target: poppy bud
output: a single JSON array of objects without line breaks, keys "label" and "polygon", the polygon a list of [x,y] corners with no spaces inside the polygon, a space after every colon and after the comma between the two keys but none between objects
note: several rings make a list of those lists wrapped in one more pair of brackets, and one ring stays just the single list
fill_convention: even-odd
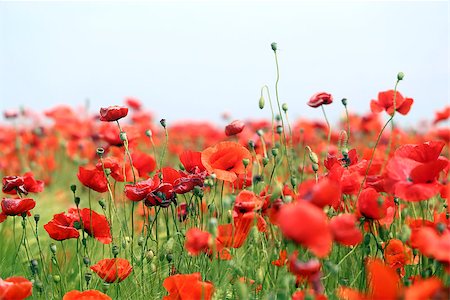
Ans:
[{"label": "poppy bud", "polygon": [[80,202],[80,197],[76,197],[75,196],[74,201],[77,207],[79,206]]},{"label": "poppy bud", "polygon": [[249,165],[250,160],[248,158],[244,158],[242,161],[245,168]]},{"label": "poppy bud", "polygon": [[263,96],[261,96],[259,100],[259,108],[262,109],[263,109],[265,104],[265,100]]},{"label": "poppy bud", "polygon": [[312,169],[315,173],[318,172],[319,168],[319,165],[317,163],[313,163],[312,165]]},{"label": "poppy bud", "polygon": [[341,101],[344,106],[347,106],[347,99],[345,98],[344,97]]},{"label": "poppy bud", "polygon": [[51,243],[49,247],[50,247],[51,252],[55,255],[57,250],[57,246],[55,244]]},{"label": "poppy bud", "polygon": [[127,140],[127,135],[126,133],[122,131],[122,132],[119,133],[120,140],[123,141],[123,142]]},{"label": "poppy bud", "polygon": [[75,193],[76,189],[77,188],[75,184],[72,184],[70,187],[71,191],[74,193]]},{"label": "poppy bud", "polygon": [[258,136],[261,136],[259,137],[263,136],[264,132],[262,129],[258,129],[256,132]]},{"label": "poppy bud", "polygon": [[263,166],[266,166],[269,162],[269,158],[265,157],[262,159]]},{"label": "poppy bud", "polygon": [[275,157],[279,154],[279,150],[276,148],[272,148],[272,150],[271,151],[273,156]]},{"label": "poppy bud", "polygon": [[145,131],[145,134],[146,136],[151,138],[152,136],[152,131],[149,129]]},{"label": "poppy bud", "polygon": [[314,164],[318,164],[319,162],[319,160],[317,154],[311,151],[310,150],[309,155],[310,161]]},{"label": "poppy bud", "polygon": [[163,128],[166,128],[167,122],[166,124],[166,119],[162,119],[161,118],[160,123]]},{"label": "poppy bud", "polygon": [[92,273],[91,272],[87,272],[86,274],[85,272],[85,277],[84,275],[86,283],[89,284],[90,281],[92,277]]},{"label": "poppy bud", "polygon": [[277,133],[277,134],[281,134],[283,131],[283,129],[281,125],[278,125],[276,129]]},{"label": "poppy bud", "polygon": [[277,51],[277,44],[278,43],[274,42],[272,44],[271,42],[271,47],[273,51]]},{"label": "poppy bud", "polygon": [[249,140],[248,143],[248,147],[251,149],[249,150],[254,150],[255,146],[255,142],[253,140]]},{"label": "poppy bud", "polygon": [[58,275],[53,275],[52,278],[55,283],[59,283],[61,281],[61,277]]},{"label": "poppy bud", "polygon": [[276,114],[275,116],[275,120],[278,122],[281,121],[281,117],[280,114]]},{"label": "poppy bud", "polygon": [[397,77],[398,81],[404,80],[403,79],[404,77],[404,73],[403,72],[399,72],[397,75]]},{"label": "poppy bud", "polygon": [[119,247],[117,245],[113,245],[112,248],[112,253],[114,257],[118,257],[117,256],[119,253]]},{"label": "poppy bud", "polygon": [[166,260],[170,263],[171,263],[173,259],[173,255],[170,253],[166,255]]},{"label": "poppy bud", "polygon": [[108,291],[110,284],[106,282],[103,282],[101,288],[102,292],[106,293]]},{"label": "poppy bud", "polygon": [[35,213],[34,218],[36,224],[39,222],[40,218],[40,214],[36,214]]},{"label": "poppy bud", "polygon": [[290,180],[292,186],[295,187],[297,184],[297,178],[295,177],[291,177]]},{"label": "poppy bud", "polygon": [[154,252],[152,250],[148,250],[146,253],[146,258],[149,263],[154,257]]},{"label": "poppy bud", "polygon": [[103,199],[100,199],[98,202],[100,206],[101,206],[103,210],[106,208],[106,205]]},{"label": "poppy bud", "polygon": [[105,151],[104,149],[100,147],[101,148],[97,148],[96,151],[96,153],[99,157],[103,157],[103,155]]},{"label": "poppy bud", "polygon": [[87,268],[90,264],[90,260],[89,257],[83,257],[83,262]]},{"label": "poppy bud", "polygon": [[282,106],[283,111],[286,112],[287,112],[288,108],[288,107],[287,103],[283,103]]}]

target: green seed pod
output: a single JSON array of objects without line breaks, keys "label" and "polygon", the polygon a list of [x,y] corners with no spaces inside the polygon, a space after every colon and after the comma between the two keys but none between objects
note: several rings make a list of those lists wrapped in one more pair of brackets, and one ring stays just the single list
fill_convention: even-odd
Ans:
[{"label": "green seed pod", "polygon": [[293,176],[293,177],[290,178],[291,185],[295,188],[297,184],[297,178]]},{"label": "green seed pod", "polygon": [[40,218],[40,214],[36,214],[35,213],[34,218],[36,224],[39,222]]},{"label": "green seed pod", "polygon": [[248,158],[244,158],[242,161],[243,164],[245,168],[249,165],[250,161]]},{"label": "green seed pod", "polygon": [[104,148],[98,148],[96,149],[96,153],[99,157],[103,157],[104,152],[105,152]]},{"label": "green seed pod", "polygon": [[85,280],[88,285],[89,283],[92,278],[92,273],[90,272],[86,272],[84,278],[85,276]]},{"label": "green seed pod", "polygon": [[114,257],[117,257],[119,253],[119,247],[117,245],[113,245],[112,248],[112,253]]},{"label": "green seed pod", "polygon": [[345,98],[344,97],[341,101],[344,106],[347,106],[347,99]]},{"label": "green seed pod", "polygon": [[145,131],[145,134],[146,136],[151,138],[152,136],[152,131],[149,129]]},{"label": "green seed pod", "polygon": [[119,135],[121,141],[123,142],[127,140],[127,136],[126,132],[120,132]]},{"label": "green seed pod", "polygon": [[102,292],[105,293],[108,291],[110,284],[106,282],[103,282],[101,288]]},{"label": "green seed pod", "polygon": [[271,153],[272,151],[272,155],[275,157],[278,156],[279,152],[280,151],[276,148],[272,148]]},{"label": "green seed pod", "polygon": [[90,266],[91,262],[89,258],[90,257],[83,257],[83,263],[84,263],[86,267]]},{"label": "green seed pod", "polygon": [[75,196],[74,201],[77,207],[79,206],[81,198],[80,200],[80,197],[76,197]]},{"label": "green seed pod", "polygon": [[309,155],[310,161],[314,164],[318,164],[319,162],[319,160],[317,154],[311,151],[310,150]]},{"label": "green seed pod", "polygon": [[100,199],[98,202],[101,207],[103,210],[106,209],[106,205],[103,199]]},{"label": "green seed pod", "polygon": [[265,167],[269,162],[269,158],[265,157],[262,159],[263,166]]},{"label": "green seed pod", "polygon": [[286,112],[288,111],[288,107],[287,103],[283,103],[282,105],[282,109],[285,113]]},{"label": "green seed pod", "polygon": [[258,129],[256,132],[259,137],[260,135],[260,137],[264,135],[264,131],[262,129]]},{"label": "green seed pod", "polygon": [[280,125],[279,124],[276,128],[277,135],[278,134],[282,134],[283,130],[282,126]]},{"label": "green seed pod", "polygon": [[403,80],[404,76],[405,76],[403,72],[399,72],[397,75],[397,77],[398,81],[399,81]]},{"label": "green seed pod", "polygon": [[51,252],[55,255],[57,250],[57,246],[53,243],[51,243],[49,247]]},{"label": "green seed pod", "polygon": [[274,42],[272,43],[271,44],[271,48],[273,51],[277,51],[277,44],[278,43]]},{"label": "green seed pod", "polygon": [[71,191],[74,193],[75,193],[76,189],[77,188],[75,184],[72,184],[70,187]]},{"label": "green seed pod", "polygon": [[319,165],[317,163],[313,163],[312,165],[312,169],[315,173],[318,172],[319,168]]},{"label": "green seed pod", "polygon": [[262,109],[264,108],[265,104],[265,100],[263,96],[261,96],[259,100],[259,108]]},{"label": "green seed pod", "polygon": [[162,119],[161,118],[160,123],[163,128],[166,128],[167,124],[166,119]]}]

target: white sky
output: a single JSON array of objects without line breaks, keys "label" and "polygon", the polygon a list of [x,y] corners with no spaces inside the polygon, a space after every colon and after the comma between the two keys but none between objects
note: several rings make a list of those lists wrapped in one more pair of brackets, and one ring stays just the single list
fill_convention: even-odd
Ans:
[{"label": "white sky", "polygon": [[227,111],[235,118],[260,118],[269,116],[269,111],[257,109],[261,85],[267,84],[271,87],[274,99],[275,65],[270,43],[278,42],[281,73],[280,88],[281,101],[288,103],[291,116],[321,117],[321,112],[305,105],[310,96],[319,90],[334,94],[335,103],[325,108],[334,120],[342,113],[341,98],[348,97],[350,110],[363,113],[369,111],[369,102],[381,91],[393,88],[398,70],[406,75],[398,90],[416,101],[408,117],[399,116],[398,123],[411,124],[420,119],[432,119],[435,111],[449,103],[449,1],[381,2],[289,2],[271,1],[229,2],[223,1],[213,2],[170,1],[145,3],[105,2],[88,3],[84,2],[0,2],[0,110],[26,105],[41,110],[59,103],[81,105],[90,97],[92,110],[97,111],[99,107],[122,103],[124,96],[136,96],[160,118],[167,118],[169,122],[180,119],[201,119],[218,120],[222,112]]}]

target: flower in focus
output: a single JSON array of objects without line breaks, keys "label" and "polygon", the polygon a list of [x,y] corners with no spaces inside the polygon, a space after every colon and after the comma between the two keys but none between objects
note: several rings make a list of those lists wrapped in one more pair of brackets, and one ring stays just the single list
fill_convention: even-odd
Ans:
[{"label": "flower in focus", "polygon": [[318,92],[311,97],[307,104],[311,107],[315,108],[320,106],[323,105],[327,105],[332,103],[333,102],[333,98],[331,94],[324,92]]},{"label": "flower in focus", "polygon": [[25,278],[20,276],[10,277],[4,280],[0,278],[0,300],[21,300],[26,298],[32,295],[32,282]]},{"label": "flower in focus", "polygon": [[96,168],[85,168],[81,166],[80,165],[79,170],[77,176],[80,181],[83,185],[100,193],[104,193],[104,192],[108,191],[108,186],[106,177],[103,171]]},{"label": "flower in focus", "polygon": [[1,202],[1,205],[2,211],[0,214],[0,223],[3,222],[6,218],[6,216],[14,216],[26,214],[29,214],[29,210],[33,209],[34,208],[36,204],[34,200],[30,198],[3,198]]},{"label": "flower in focus", "polygon": [[387,90],[389,91],[379,92],[377,100],[372,100],[370,104],[371,110],[374,113],[378,113],[384,110],[391,116],[394,112],[394,95],[395,97],[395,107],[396,111],[405,116],[410,110],[411,106],[414,102],[412,98],[404,98],[401,93],[397,91],[395,95],[394,90]]},{"label": "flower in focus", "polygon": [[200,273],[194,273],[192,274],[179,274],[168,277],[164,280],[163,284],[164,288],[168,291],[169,295],[162,298],[165,300],[196,299],[208,300],[212,298],[214,290],[213,284],[209,282],[203,282]]},{"label": "flower in focus", "polygon": [[106,108],[101,108],[100,111],[100,121],[104,121],[109,122],[116,121],[128,115],[128,108],[116,105],[113,106],[110,106]]},{"label": "flower in focus", "polygon": [[120,282],[127,278],[132,272],[132,267],[128,260],[121,258],[116,258],[112,259],[103,259],[99,261],[94,265],[89,268],[94,272],[107,283]]},{"label": "flower in focus", "polygon": [[44,182],[40,180],[36,180],[31,172],[27,172],[22,176],[5,176],[2,180],[2,186],[3,184],[2,190],[4,193],[14,195],[18,192],[24,194],[28,194],[29,192],[34,193],[38,193],[43,191],[44,187]]},{"label": "flower in focus", "polygon": [[217,144],[204,150],[201,155],[201,159],[202,163],[209,173],[215,173],[218,179],[230,182],[234,182],[239,174],[245,174],[246,168],[243,163],[243,159],[248,159],[250,162],[247,167],[247,171],[251,170],[251,165],[252,157],[250,152],[244,147],[238,143],[225,141]]}]

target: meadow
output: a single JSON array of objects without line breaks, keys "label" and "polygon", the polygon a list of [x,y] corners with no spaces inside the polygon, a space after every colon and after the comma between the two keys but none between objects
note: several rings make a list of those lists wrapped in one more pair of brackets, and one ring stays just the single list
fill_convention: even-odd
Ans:
[{"label": "meadow", "polygon": [[[94,113],[82,108],[59,105],[40,114],[26,109],[4,111],[5,121],[0,126],[0,176],[3,180],[0,220],[0,299],[342,299],[449,299],[450,243],[448,160],[450,132],[448,125],[450,106],[429,117],[427,126],[417,124],[407,130],[396,125],[397,118],[407,118],[414,101],[414,95],[402,95],[401,84],[408,76],[401,72],[392,75],[392,87],[367,100],[367,115],[351,114],[352,100],[334,98],[328,92],[319,92],[306,99],[311,110],[323,110],[323,120],[290,119],[288,104],[279,102],[279,71],[277,46],[274,42],[268,50],[273,51],[276,80],[272,88],[264,85],[254,107],[267,113],[264,120],[227,120],[227,127],[218,127],[216,122],[177,122],[163,119],[155,120],[152,113],[136,98],[126,98],[123,104],[97,108]],[[325,115],[328,109],[343,110],[340,123],[331,124]]]}]

